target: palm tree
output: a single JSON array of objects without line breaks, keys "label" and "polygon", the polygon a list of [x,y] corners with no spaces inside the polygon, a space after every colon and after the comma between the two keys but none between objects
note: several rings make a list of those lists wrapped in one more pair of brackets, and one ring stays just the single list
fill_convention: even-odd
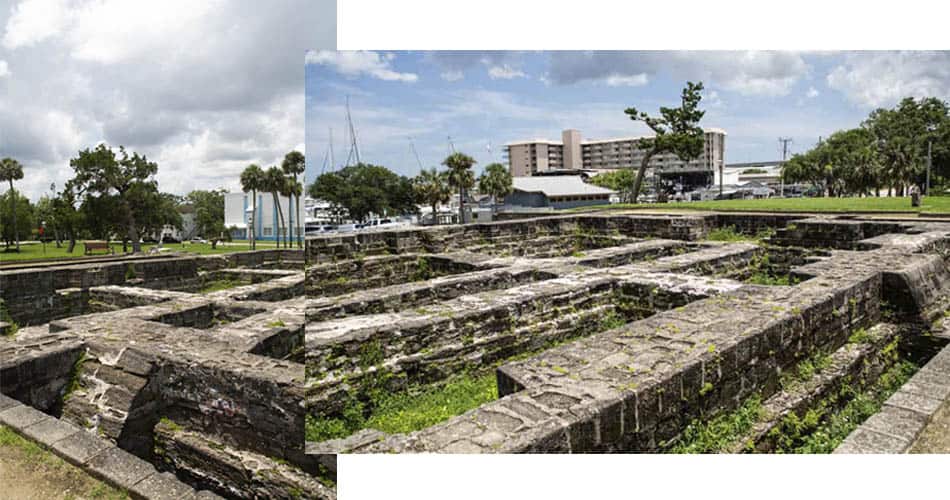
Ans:
[{"label": "palm tree", "polygon": [[448,167],[448,182],[450,186],[458,189],[459,195],[459,223],[464,224],[464,196],[465,190],[474,186],[475,182],[474,174],[472,168],[476,161],[471,157],[459,152],[450,155],[444,160],[442,164]]},{"label": "palm tree", "polygon": [[265,173],[266,182],[265,180],[266,190],[272,194],[274,206],[278,213],[278,225],[276,239],[278,248],[280,247],[281,237],[281,233],[285,228],[284,218],[279,200],[279,195],[285,194],[287,182],[282,170],[276,166],[271,166]]},{"label": "palm tree", "polygon": [[492,213],[494,213],[498,198],[502,198],[513,192],[513,182],[512,177],[508,169],[501,164],[497,163],[493,163],[486,166],[485,170],[479,179],[479,192],[491,195],[492,199]]},{"label": "palm tree", "polygon": [[413,180],[413,186],[418,200],[432,207],[433,220],[435,224],[438,224],[438,205],[446,203],[449,201],[452,191],[447,179],[447,172],[438,172],[436,168],[424,169]]},{"label": "palm tree", "polygon": [[8,181],[10,185],[11,209],[13,225],[13,229],[16,245],[16,252],[20,251],[17,222],[16,217],[16,202],[17,196],[12,183],[16,180],[21,180],[24,176],[22,166],[17,160],[7,157],[0,161],[0,182],[4,181]]},{"label": "palm tree", "polygon": [[252,216],[249,222],[251,223],[250,232],[251,246],[252,250],[256,250],[256,243],[255,230],[257,213],[256,206],[257,198],[256,194],[258,190],[264,188],[265,175],[263,170],[257,164],[250,164],[241,174],[240,179],[243,191],[245,192],[252,191]]},{"label": "palm tree", "polygon": [[[297,178],[298,174],[304,174],[306,166],[304,154],[295,150],[286,154],[282,164],[282,168],[285,173],[292,176],[294,186],[299,186]],[[300,211],[300,198],[302,191],[302,187],[299,189],[294,189],[294,197],[296,201],[295,209],[292,209],[292,214],[299,217]],[[298,248],[302,248],[302,231],[298,231],[297,240]],[[294,223],[291,219],[291,229],[290,235],[292,241],[293,239]],[[297,221],[298,226],[302,228],[304,227],[303,221]]]}]

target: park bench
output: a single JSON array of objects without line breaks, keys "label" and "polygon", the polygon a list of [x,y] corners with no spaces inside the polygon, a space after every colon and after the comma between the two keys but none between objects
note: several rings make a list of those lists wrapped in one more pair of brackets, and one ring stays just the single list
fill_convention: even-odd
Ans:
[{"label": "park bench", "polygon": [[85,255],[89,255],[98,250],[102,250],[108,253],[114,254],[114,251],[107,241],[84,241]]}]

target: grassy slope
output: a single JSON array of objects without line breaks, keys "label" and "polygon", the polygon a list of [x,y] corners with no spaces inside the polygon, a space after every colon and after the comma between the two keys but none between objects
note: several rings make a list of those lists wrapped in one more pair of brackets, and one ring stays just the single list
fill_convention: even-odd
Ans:
[{"label": "grassy slope", "polygon": [[743,211],[796,212],[907,212],[950,213],[950,197],[941,196],[923,197],[922,207],[912,208],[909,197],[855,198],[783,198],[752,200],[719,200],[696,202],[674,202],[663,204],[616,204],[607,206],[583,207],[570,211],[632,209],[698,210]]},{"label": "grassy slope", "polygon": [[[33,242],[29,243],[21,243],[21,249],[19,253],[14,251],[8,252],[0,251],[0,262],[19,260],[74,258],[85,257],[83,244],[78,243],[72,254],[68,253],[66,244],[57,249],[54,243],[47,243],[45,253],[42,244]],[[199,254],[217,254],[251,250],[249,243],[242,241],[230,243],[219,243],[216,249],[212,249],[210,243],[163,244],[170,251],[182,251]],[[257,242],[257,249],[272,249],[276,247],[274,242]],[[112,243],[116,255],[122,255],[122,243]],[[155,246],[154,244],[146,244],[142,246],[144,252]],[[94,256],[101,256],[105,253],[101,251],[93,253]]]},{"label": "grassy slope", "polygon": [[129,499],[128,494],[98,480],[46,450],[34,442],[22,437],[7,427],[0,425],[0,486],[0,498],[37,499],[47,500],[56,499]]}]

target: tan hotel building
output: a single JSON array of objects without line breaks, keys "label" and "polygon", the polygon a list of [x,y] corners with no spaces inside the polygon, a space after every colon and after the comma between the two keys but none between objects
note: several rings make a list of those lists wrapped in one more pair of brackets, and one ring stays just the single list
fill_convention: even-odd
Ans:
[{"label": "tan hotel building", "polygon": [[[506,153],[511,174],[515,177],[529,176],[553,170],[590,169],[595,170],[639,167],[645,152],[637,148],[637,142],[645,137],[627,137],[599,140],[582,140],[579,130],[563,130],[561,142],[539,139],[506,143]],[[653,157],[649,165],[660,176],[672,176],[709,177],[711,182],[712,175],[724,162],[725,130],[710,128],[705,130],[705,145],[703,153],[695,160],[684,162],[673,154],[662,154]]]}]

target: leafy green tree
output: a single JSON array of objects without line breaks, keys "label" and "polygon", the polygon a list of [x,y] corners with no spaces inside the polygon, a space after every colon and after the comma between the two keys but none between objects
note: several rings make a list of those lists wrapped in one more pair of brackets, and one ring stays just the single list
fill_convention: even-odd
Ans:
[{"label": "leafy green tree", "polygon": [[76,185],[75,181],[70,179],[65,185],[63,190],[58,193],[52,200],[53,209],[55,214],[55,219],[59,232],[69,239],[69,244],[67,248],[67,253],[72,253],[75,248],[77,239],[85,226],[85,218],[83,212],[77,207],[84,194]]},{"label": "leafy green tree", "polygon": [[[7,214],[12,217],[12,228],[11,232],[14,236],[16,247],[16,251],[20,252],[19,237],[19,232],[17,229],[17,210],[15,204],[17,199],[14,188],[14,181],[21,180],[24,176],[22,166],[17,160],[8,157],[0,160],[0,182],[5,181],[9,182],[9,192],[14,194],[9,195],[9,201],[11,209]],[[6,248],[9,250],[9,243]]]},{"label": "leafy green tree", "polygon": [[308,187],[308,192],[312,197],[326,201],[335,207],[338,213],[346,212],[351,219],[362,222],[372,215],[415,213],[417,210],[412,182],[382,166],[360,163],[334,172],[328,172],[321,175]]},{"label": "leafy green tree", "polygon": [[[948,118],[947,104],[935,98],[929,98],[918,100],[909,97],[904,99],[893,109],[878,109],[872,112],[863,125],[873,134],[884,169],[884,174],[896,187],[898,195],[903,195],[907,186],[919,184],[924,175],[927,153],[927,142],[936,136],[929,128],[939,129]],[[944,146],[938,143],[938,149]]]},{"label": "leafy green tree", "polygon": [[660,117],[654,117],[633,107],[627,108],[624,112],[631,120],[644,122],[656,135],[652,138],[640,139],[637,147],[645,152],[632,189],[632,202],[636,203],[642,184],[643,177],[651,159],[658,154],[673,153],[682,161],[689,161],[701,155],[704,145],[704,132],[699,123],[705,112],[698,108],[703,88],[702,82],[697,83],[687,82],[687,86],[682,92],[680,106],[676,108],[660,107]]},{"label": "leafy green tree", "polygon": [[21,195],[15,190],[9,188],[0,198],[0,231],[7,250],[12,246],[22,240],[30,238],[32,230],[35,226],[34,208],[29,199]]},{"label": "leafy green tree", "polygon": [[274,207],[278,214],[278,227],[276,233],[277,246],[280,247],[281,237],[286,229],[283,212],[279,200],[279,196],[285,194],[287,190],[287,180],[282,170],[276,166],[272,166],[265,171],[265,190],[271,193],[273,200]]},{"label": "leafy green tree", "polygon": [[140,195],[157,193],[157,184],[151,179],[157,172],[158,165],[135,152],[130,157],[121,145],[118,156],[107,145],[101,144],[93,150],[87,149],[80,151],[78,156],[70,160],[70,165],[77,174],[73,180],[87,196],[94,195],[116,195],[119,209],[116,215],[126,228],[127,239],[131,241],[134,252],[141,252],[140,227],[135,218],[136,212],[133,206]]},{"label": "leafy green tree", "polygon": [[240,180],[243,192],[252,192],[252,216],[249,221],[250,225],[250,238],[252,250],[256,250],[256,243],[257,207],[257,191],[264,191],[266,182],[264,171],[257,164],[250,164],[241,173]]},{"label": "leafy green tree", "polygon": [[464,196],[466,191],[475,185],[475,177],[472,168],[476,162],[473,158],[460,152],[450,154],[445,160],[441,163],[448,168],[448,184],[458,191],[459,195],[459,223],[464,224]]},{"label": "leafy green tree", "polygon": [[[298,175],[303,174],[306,168],[305,155],[295,150],[286,154],[283,161],[282,166],[283,171],[290,176],[292,176],[293,186],[291,190],[294,194],[295,203],[293,213],[295,215],[300,214],[300,197],[302,194],[302,186],[298,181]],[[303,221],[297,221],[291,224],[291,230],[290,235],[292,241],[293,239],[294,229],[293,225],[304,226]],[[298,230],[297,241],[298,248],[302,248],[302,234]]]},{"label": "leafy green tree", "polygon": [[432,208],[434,223],[438,224],[438,205],[443,204],[448,202],[453,191],[447,182],[447,172],[440,172],[435,168],[423,169],[413,180],[414,191],[420,204],[424,204]]},{"label": "leafy green tree", "polygon": [[478,184],[480,192],[491,196],[493,204],[493,213],[499,200],[513,192],[513,180],[508,168],[499,163],[493,163],[486,166],[483,174],[479,177]]},{"label": "leafy green tree", "polygon": [[227,191],[223,189],[216,190],[193,190],[186,197],[187,202],[193,206],[196,232],[211,242],[212,248],[216,248],[216,244],[221,240],[226,238],[227,229],[225,225],[225,195]]},{"label": "leafy green tree", "polygon": [[634,203],[633,188],[635,179],[632,169],[619,169],[613,171],[600,174],[593,177],[589,180],[590,183],[598,186],[616,191],[622,203]]}]

